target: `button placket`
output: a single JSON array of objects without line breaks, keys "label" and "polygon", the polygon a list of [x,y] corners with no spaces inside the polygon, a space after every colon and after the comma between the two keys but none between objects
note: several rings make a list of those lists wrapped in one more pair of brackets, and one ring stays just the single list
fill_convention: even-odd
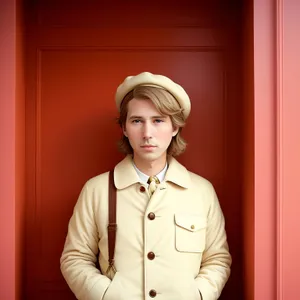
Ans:
[{"label": "button placket", "polygon": [[158,185],[156,190],[147,204],[147,207],[145,211],[144,218],[144,234],[145,238],[144,249],[144,267],[145,265],[144,272],[145,276],[144,289],[146,296],[148,293],[148,299],[157,297],[158,293],[154,288],[157,287],[152,282],[151,278],[147,278],[147,273],[146,271],[149,267],[151,271],[156,269],[156,264],[160,262],[156,260],[159,259],[159,254],[152,250],[157,250],[155,247],[155,243],[148,243],[147,236],[152,234],[156,230],[159,225],[159,218],[161,217],[160,213],[157,209],[161,207],[161,202],[164,198],[165,193],[166,189],[166,184],[163,182]]}]

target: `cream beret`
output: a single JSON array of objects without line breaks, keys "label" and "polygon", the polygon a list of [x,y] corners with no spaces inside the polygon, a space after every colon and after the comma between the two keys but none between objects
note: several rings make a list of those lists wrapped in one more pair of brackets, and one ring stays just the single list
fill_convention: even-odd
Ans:
[{"label": "cream beret", "polygon": [[144,72],[134,76],[130,76],[126,77],[123,83],[121,83],[117,89],[115,96],[116,104],[118,111],[120,111],[120,107],[121,103],[125,96],[137,86],[152,86],[162,88],[166,90],[173,95],[175,99],[176,99],[183,110],[183,112],[185,119],[188,117],[191,109],[191,105],[190,100],[188,95],[182,87],[174,82],[166,76],[153,74],[148,72]]}]

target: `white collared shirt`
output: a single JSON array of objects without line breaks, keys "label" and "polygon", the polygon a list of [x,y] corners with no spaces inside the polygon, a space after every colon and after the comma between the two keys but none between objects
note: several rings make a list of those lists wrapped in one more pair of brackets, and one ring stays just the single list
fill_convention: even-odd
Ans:
[{"label": "white collared shirt", "polygon": [[[143,183],[147,185],[148,185],[147,180],[148,182],[149,176],[145,174],[138,169],[134,163],[133,164],[133,165],[140,179],[141,183]],[[164,180],[165,176],[168,166],[167,162],[164,168],[161,172],[156,175],[156,176],[159,180],[161,182]]]}]

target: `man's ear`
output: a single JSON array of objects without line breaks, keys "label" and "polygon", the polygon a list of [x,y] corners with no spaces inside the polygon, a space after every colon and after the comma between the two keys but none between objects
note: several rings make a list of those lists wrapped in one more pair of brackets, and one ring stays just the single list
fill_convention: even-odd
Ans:
[{"label": "man's ear", "polygon": [[173,127],[173,132],[172,136],[175,137],[179,131],[179,127]]},{"label": "man's ear", "polygon": [[125,124],[124,126],[123,124],[122,129],[124,136],[128,137],[126,131]]}]

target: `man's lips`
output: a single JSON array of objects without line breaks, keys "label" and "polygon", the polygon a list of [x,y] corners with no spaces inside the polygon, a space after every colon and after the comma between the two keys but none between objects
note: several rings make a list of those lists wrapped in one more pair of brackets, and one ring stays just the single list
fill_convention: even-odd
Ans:
[{"label": "man's lips", "polygon": [[154,148],[157,146],[151,145],[143,145],[140,147],[145,148]]}]

